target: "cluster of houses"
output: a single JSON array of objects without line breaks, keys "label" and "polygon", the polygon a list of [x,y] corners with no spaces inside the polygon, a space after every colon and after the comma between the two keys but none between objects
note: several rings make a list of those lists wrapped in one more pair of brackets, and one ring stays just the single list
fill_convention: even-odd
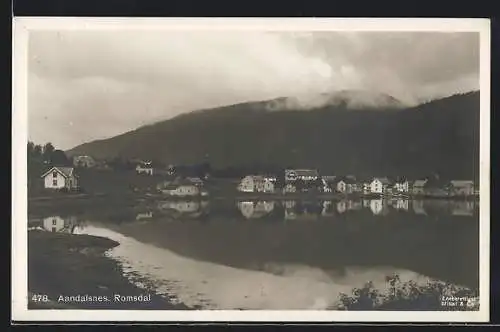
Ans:
[{"label": "cluster of houses", "polygon": [[[242,178],[239,182],[236,189],[240,192],[249,193],[281,193],[286,194],[310,192],[328,193],[346,195],[377,196],[434,196],[438,197],[455,196],[470,197],[478,194],[473,181],[469,180],[461,180],[441,181],[435,178],[418,179],[411,181],[406,178],[375,177],[362,179],[352,175],[341,176],[325,175],[320,175],[317,170],[309,169],[287,169],[284,173],[283,181],[278,181],[278,177],[273,175],[249,175]],[[208,196],[204,184],[205,179],[197,177],[178,177],[172,180],[173,174],[167,172],[169,180],[160,182],[157,187],[157,192],[172,196]],[[41,175],[46,189],[64,189],[73,190],[79,188],[79,180],[74,167],[53,167]],[[152,162],[142,161],[136,165],[136,173],[150,175],[156,174]],[[74,158],[74,164],[80,167],[95,167],[95,162],[90,156],[79,156]]]},{"label": "cluster of houses", "polygon": [[454,180],[447,182],[438,181],[429,178],[412,181],[405,178],[401,178],[391,179],[387,177],[375,177],[368,179],[359,179],[352,175],[342,176],[321,176],[317,170],[301,169],[289,170],[285,170],[283,188],[278,188],[277,181],[277,177],[273,176],[255,175],[249,175],[243,178],[236,188],[241,192],[251,192],[274,193],[280,192],[287,193],[307,192],[313,190],[325,193],[372,195],[384,196],[389,195],[426,195],[447,196],[451,195],[458,196],[471,196],[476,194],[473,181],[467,180]]}]

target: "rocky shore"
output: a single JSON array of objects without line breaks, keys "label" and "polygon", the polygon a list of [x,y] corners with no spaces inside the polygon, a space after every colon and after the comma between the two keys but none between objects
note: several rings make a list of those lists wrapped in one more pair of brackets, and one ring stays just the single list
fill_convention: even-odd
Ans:
[{"label": "rocky shore", "polygon": [[111,259],[104,256],[105,251],[118,245],[118,243],[109,239],[85,235],[77,235],[36,231],[28,231],[28,309],[120,309],[125,310],[154,309],[165,310],[190,309],[182,304],[175,304],[170,300],[151,291],[140,288],[132,284],[123,276],[121,267]]}]

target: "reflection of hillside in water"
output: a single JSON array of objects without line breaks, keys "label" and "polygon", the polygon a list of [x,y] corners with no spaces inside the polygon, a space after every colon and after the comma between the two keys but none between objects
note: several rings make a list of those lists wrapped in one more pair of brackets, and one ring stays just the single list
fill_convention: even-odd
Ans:
[{"label": "reflection of hillside in water", "polygon": [[[269,263],[305,265],[340,274],[346,266],[389,266],[412,271],[442,280],[474,287],[478,284],[478,252],[479,248],[478,223],[462,217],[449,214],[429,219],[428,215],[413,213],[410,207],[406,213],[387,204],[390,213],[383,215],[383,219],[373,214],[370,208],[363,208],[363,203],[356,205],[357,210],[339,213],[334,203],[290,202],[280,204],[240,203],[237,209],[229,204],[226,208],[214,207],[208,222],[187,219],[182,222],[154,222],[117,224],[115,229],[144,243],[151,243],[190,258],[238,268],[264,271]],[[238,222],[246,219],[240,208],[251,217],[256,215],[249,212],[272,210],[266,216],[270,222],[258,223]],[[296,211],[297,219],[284,220],[287,211]],[[301,216],[314,217],[317,222],[311,223],[301,222]]]},{"label": "reflection of hillside in water", "polygon": [[210,261],[202,261],[183,256],[155,244],[148,244],[127,235],[130,231],[116,230],[108,225],[96,224],[85,228],[82,233],[108,237],[122,243],[110,251],[110,256],[120,262],[131,281],[149,281],[159,294],[174,294],[176,299],[189,306],[205,309],[245,309],[304,310],[313,309],[317,310],[334,309],[339,302],[340,293],[350,293],[353,288],[362,287],[367,281],[372,281],[375,288],[381,291],[387,291],[388,285],[384,277],[396,274],[406,281],[412,280],[418,284],[426,284],[427,278],[414,272],[388,267],[346,267],[341,274],[332,270],[326,271],[313,266],[294,264],[285,264],[277,262],[266,263],[259,271],[232,267]]}]

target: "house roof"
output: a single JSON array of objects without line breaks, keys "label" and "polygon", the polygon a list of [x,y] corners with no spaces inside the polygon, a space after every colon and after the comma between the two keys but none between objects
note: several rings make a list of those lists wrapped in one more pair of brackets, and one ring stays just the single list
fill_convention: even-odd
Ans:
[{"label": "house roof", "polygon": [[356,182],[357,181],[351,178],[343,177],[341,178],[337,178],[337,183],[342,181],[343,182],[347,184],[355,184]]},{"label": "house roof", "polygon": [[424,180],[417,180],[414,182],[414,186],[423,186],[429,181],[426,179]]},{"label": "house roof", "polygon": [[261,175],[249,175],[245,177],[250,177],[255,181],[259,181],[263,182],[267,180],[270,181],[276,180],[276,177],[265,176]]},{"label": "house roof", "polygon": [[383,184],[390,184],[391,182],[387,177],[383,177],[379,178],[377,177],[372,180],[378,180]]},{"label": "house roof", "polygon": [[46,176],[50,173],[54,171],[56,171],[62,175],[63,177],[68,178],[72,176],[76,176],[74,173],[74,168],[72,167],[64,167],[54,166],[41,175],[42,178]]},{"label": "house roof", "polygon": [[303,169],[289,169],[291,170],[286,170],[286,172],[294,172],[297,176],[302,177],[312,176],[313,177],[317,177],[319,174],[317,170]]},{"label": "house roof", "polygon": [[79,160],[83,159],[92,160],[94,159],[90,156],[86,155],[80,155],[78,156],[74,156],[73,159]]},{"label": "house roof", "polygon": [[162,184],[164,185],[159,188],[169,190],[174,190],[180,187],[186,186],[195,187],[197,187],[192,183],[183,181],[182,183],[168,183]]},{"label": "house roof", "polygon": [[198,177],[188,177],[186,180],[192,183],[203,183],[204,181]]}]

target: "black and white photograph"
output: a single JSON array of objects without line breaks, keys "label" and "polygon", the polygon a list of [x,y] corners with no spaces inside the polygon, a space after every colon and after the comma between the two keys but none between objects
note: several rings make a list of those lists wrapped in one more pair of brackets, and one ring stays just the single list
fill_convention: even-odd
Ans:
[{"label": "black and white photograph", "polygon": [[12,298],[13,318],[38,320],[191,321],[487,321],[489,314],[489,187],[490,47],[488,19],[145,19],[51,18],[15,18],[13,27],[13,289]]}]

